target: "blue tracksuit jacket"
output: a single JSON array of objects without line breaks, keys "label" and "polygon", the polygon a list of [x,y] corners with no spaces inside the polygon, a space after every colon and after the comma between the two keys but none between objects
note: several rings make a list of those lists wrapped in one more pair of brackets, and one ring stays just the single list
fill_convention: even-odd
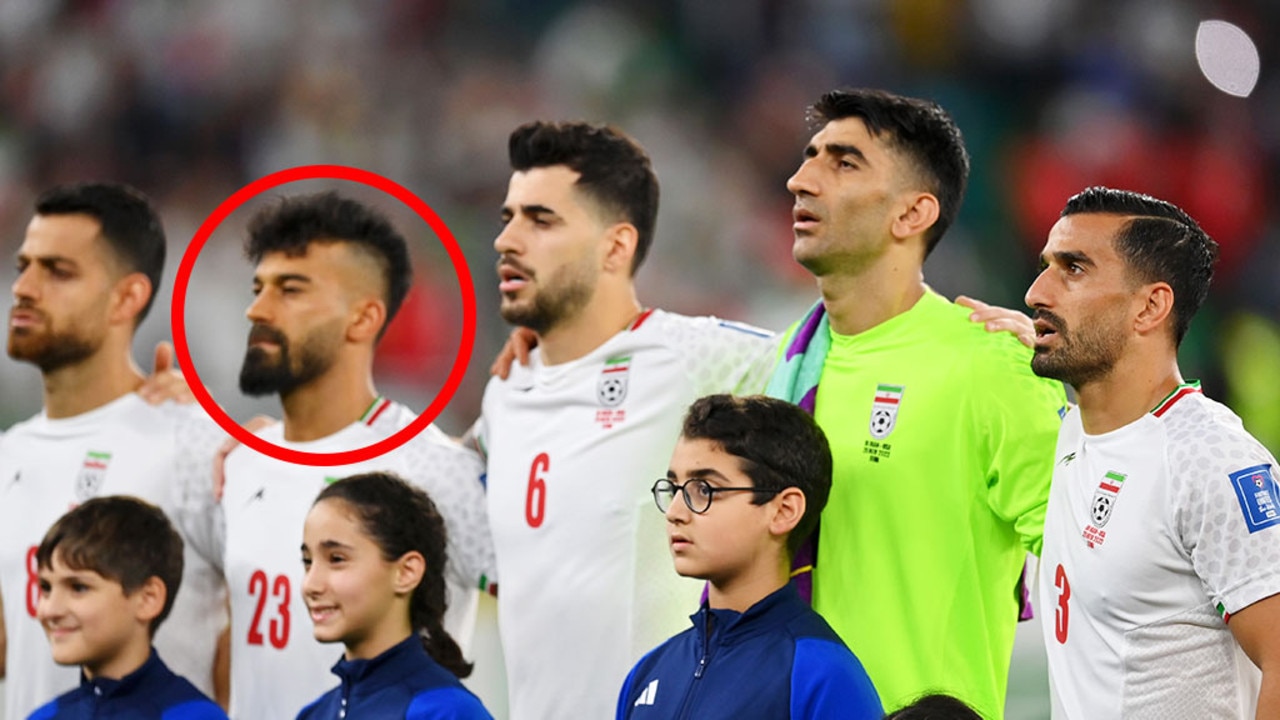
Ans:
[{"label": "blue tracksuit jacket", "polygon": [[222,709],[184,678],[173,673],[152,649],[150,657],[139,669],[119,680],[100,678],[89,680],[82,675],[80,686],[41,707],[29,716],[30,720],[228,720]]},{"label": "blue tracksuit jacket", "polygon": [[879,720],[883,714],[879,698],[863,667],[823,618],[802,601],[791,583],[741,613],[704,607],[691,617],[694,627],[675,636],[640,660],[626,679],[619,697],[616,718],[631,720],[693,718],[700,720],[752,718],[757,719],[804,719]]},{"label": "blue tracksuit jacket", "polygon": [[341,660],[331,669],[341,680],[340,686],[326,693],[299,713],[298,720],[378,719],[385,720],[493,720],[482,703],[462,685],[454,675],[432,659],[425,650],[419,637],[415,634],[371,660]]}]

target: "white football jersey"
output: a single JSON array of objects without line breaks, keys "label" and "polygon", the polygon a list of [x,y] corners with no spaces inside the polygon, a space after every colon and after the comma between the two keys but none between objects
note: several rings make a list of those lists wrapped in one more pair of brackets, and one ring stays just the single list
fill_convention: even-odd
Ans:
[{"label": "white football jersey", "polygon": [[1183,385],[1153,411],[1122,428],[1096,437],[1084,434],[1078,408],[1072,408],[1063,422],[1047,513],[1040,576],[1040,597],[1055,719],[1098,720],[1108,718],[1178,720],[1253,717],[1260,675],[1235,641],[1227,624],[1232,614],[1280,591],[1280,493],[1275,460],[1245,429],[1230,409],[1203,396],[1197,384]]},{"label": "white football jersey", "polygon": [[[5,716],[23,719],[44,703],[79,685],[79,668],[54,664],[44,632],[35,617],[39,591],[35,553],[49,527],[62,515],[87,499],[109,495],[133,495],[161,507],[181,530],[183,515],[208,512],[212,509],[211,474],[213,453],[226,435],[196,405],[149,405],[135,394],[129,394],[98,408],[71,418],[50,419],[41,414],[13,427],[0,441],[0,584],[8,642]],[[170,614],[158,631],[154,643],[165,662],[208,694],[212,694],[212,670],[217,634],[227,625],[221,577],[187,542],[185,547],[183,579]],[[182,465],[202,468],[202,476],[186,473],[189,483],[178,482]]]},{"label": "white football jersey", "polygon": [[[484,576],[492,573],[493,555],[482,484],[483,464],[476,453],[451,439],[433,425],[402,446],[375,459],[352,465],[324,467],[285,463],[242,446],[228,456],[225,468],[226,482],[222,505],[225,522],[224,567],[231,600],[231,716],[242,720],[295,717],[299,710],[339,683],[330,670],[343,653],[342,645],[317,642],[301,592],[303,576],[300,548],[305,518],[318,493],[331,481],[363,472],[389,471],[425,490],[440,510],[448,535],[446,582],[450,597],[444,627],[465,650],[473,629],[478,588]],[[415,414],[403,406],[380,398],[361,421],[319,441],[284,442],[282,424],[275,424],[258,434],[271,444],[307,452],[328,453],[364,447],[391,435],[414,420]]]},{"label": "white football jersey", "polygon": [[776,346],[771,333],[709,317],[693,318],[652,310],[588,355],[567,363],[546,367],[535,350],[529,367],[514,367],[508,380],[491,379],[484,396],[482,416],[471,433],[487,454],[489,512],[498,564],[498,618],[506,665],[512,720],[612,717],[618,690],[631,667],[642,654],[688,626],[688,616],[697,609],[703,582],[677,576],[667,546],[664,515],[657,510],[649,490],[654,481],[665,476],[687,407],[697,398],[715,392],[758,392],[766,385]]}]

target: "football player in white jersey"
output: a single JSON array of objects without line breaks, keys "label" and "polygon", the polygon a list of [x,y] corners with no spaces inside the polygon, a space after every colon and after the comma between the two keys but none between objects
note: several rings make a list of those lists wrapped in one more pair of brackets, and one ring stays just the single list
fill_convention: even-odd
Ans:
[{"label": "football player in white jersey", "polygon": [[[415,418],[412,411],[379,395],[371,376],[376,344],[410,288],[411,274],[405,239],[374,209],[331,192],[286,198],[253,217],[245,252],[256,266],[253,279],[254,300],[245,313],[252,324],[240,380],[241,391],[254,395],[279,394],[284,420],[259,434],[275,445],[308,452],[329,453],[365,447],[398,432]],[[223,507],[225,537],[215,527],[199,535],[211,539],[201,550],[222,560],[231,600],[231,716],[241,718],[290,717],[338,682],[329,671],[342,653],[314,639],[301,591],[303,572],[298,553],[304,519],[318,491],[335,478],[376,470],[394,472],[425,489],[437,503],[448,530],[450,609],[444,624],[451,635],[464,644],[473,624],[476,590],[492,567],[492,545],[485,514],[481,459],[432,426],[397,450],[352,466],[316,467],[286,463],[241,445],[226,456]]]},{"label": "football player in white jersey", "polygon": [[1208,289],[1218,247],[1189,216],[1171,204],[1132,192],[1092,187],[1069,200],[1041,255],[1043,269],[1025,296],[1034,313],[1037,336],[1032,366],[1037,374],[1066,381],[1076,389],[1079,403],[1063,421],[1045,527],[1040,586],[1055,719],[1280,717],[1280,495],[1275,458],[1245,430],[1230,409],[1203,396],[1197,382],[1185,382],[1177,365],[1177,348]]},{"label": "football player in white jersey", "polygon": [[470,434],[487,455],[489,509],[500,581],[498,612],[512,718],[609,717],[613,712],[618,689],[638,657],[687,625],[687,617],[697,609],[702,584],[676,576],[669,562],[662,519],[648,510],[648,487],[664,474],[687,405],[704,394],[763,387],[773,360],[774,342],[769,332],[708,317],[691,318],[642,307],[635,292],[634,275],[651,243],[658,204],[658,184],[644,150],[618,130],[581,123],[536,123],[516,129],[509,140],[513,176],[501,211],[505,227],[496,240],[502,318],[537,334],[531,365],[512,367],[508,379],[493,379],[486,389],[481,417]]},{"label": "football player in white jersey", "polygon": [[[48,527],[71,507],[92,497],[114,494],[135,494],[161,507],[177,522],[186,514],[208,514],[213,506],[209,482],[212,454],[224,435],[195,405],[149,405],[139,393],[145,381],[130,351],[135,330],[150,308],[164,265],[165,240],[160,221],[147,198],[132,188],[107,183],[56,187],[39,198],[17,257],[18,276],[12,288],[14,303],[8,317],[8,355],[39,367],[43,383],[43,411],[9,430],[0,441],[0,586],[7,642],[5,718],[23,718],[53,697],[77,686],[78,669],[54,665],[35,612],[39,593],[34,551]],[[165,662],[208,694],[214,694],[213,669],[216,637],[226,624],[222,583],[214,569],[188,549],[180,594],[169,621],[154,639]],[[194,481],[187,486],[172,482],[183,467]]]}]

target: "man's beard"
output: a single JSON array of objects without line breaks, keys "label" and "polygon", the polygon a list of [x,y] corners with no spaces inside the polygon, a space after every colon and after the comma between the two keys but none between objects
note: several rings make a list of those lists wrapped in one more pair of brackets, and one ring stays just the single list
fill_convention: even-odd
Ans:
[{"label": "man's beard", "polygon": [[1051,324],[1057,335],[1057,346],[1053,348],[1036,349],[1031,364],[1034,373],[1040,376],[1060,380],[1079,390],[1081,386],[1102,378],[1112,370],[1123,352],[1125,341],[1118,329],[1119,325],[1109,322],[1111,318],[1101,317],[1086,321],[1080,330],[1069,330],[1064,320],[1058,316],[1045,310],[1037,310],[1034,314],[1035,319],[1044,319]]},{"label": "man's beard", "polygon": [[[7,351],[10,357],[17,361],[28,362],[38,367],[42,373],[47,374],[79,363],[94,355],[102,347],[102,338],[92,338],[70,331],[61,332],[53,331],[41,332],[26,328],[15,329],[11,327],[8,334]],[[46,326],[48,322],[48,316],[43,316]]]},{"label": "man's beard", "polygon": [[[321,376],[334,365],[337,343],[328,341],[323,328],[319,328],[306,336],[299,345],[296,364],[290,353],[289,339],[279,330],[259,322],[252,327],[249,337],[250,346],[246,352],[239,378],[239,388],[245,395],[262,396],[270,394],[286,395]],[[251,344],[258,340],[268,340],[276,344],[279,349],[274,358],[263,348]]]},{"label": "man's beard", "polygon": [[[501,303],[500,313],[504,320],[511,324],[528,328],[541,335],[565,320],[579,314],[593,298],[598,277],[593,268],[583,263],[560,266],[549,276],[546,284],[537,286],[531,300]],[[532,284],[535,277],[530,271],[524,269]],[[594,260],[587,256],[586,261]]]}]

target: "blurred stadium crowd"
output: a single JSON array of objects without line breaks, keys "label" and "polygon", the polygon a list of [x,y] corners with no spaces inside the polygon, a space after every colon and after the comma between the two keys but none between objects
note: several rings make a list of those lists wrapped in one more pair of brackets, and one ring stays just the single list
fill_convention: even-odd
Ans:
[{"label": "blurred stadium crowd", "polygon": [[[951,111],[966,134],[975,172],[958,222],[925,270],[934,287],[1020,308],[1047,230],[1068,195],[1096,182],[1148,192],[1185,206],[1224,247],[1214,293],[1183,348],[1183,371],[1203,378],[1207,394],[1230,403],[1274,453],[1280,447],[1280,263],[1280,122],[1280,76],[1275,75],[1280,4],[1266,1],[934,0],[660,0],[643,4],[570,0],[381,0],[361,3],[156,0],[0,3],[0,225],[6,255],[17,250],[35,193],[56,183],[95,178],[131,182],[158,200],[172,249],[160,303],[167,302],[180,255],[204,218],[243,184],[276,170],[309,163],[342,163],[380,173],[408,187],[437,211],[465,250],[476,282],[479,328],[472,368],[441,426],[456,434],[476,415],[489,361],[507,332],[496,313],[492,243],[507,176],[506,136],[518,124],[532,118],[580,118],[617,124],[646,144],[664,188],[657,243],[640,281],[644,302],[688,313],[714,313],[780,329],[813,299],[812,279],[790,261],[790,204],[784,185],[808,136],[803,109],[821,92],[837,85],[868,85],[935,99]],[[385,384],[424,407],[452,362],[457,342],[457,284],[441,253],[423,252],[417,291],[378,360]],[[242,354],[250,267],[238,259],[235,226],[211,241],[196,272],[218,289],[188,309],[193,352],[203,377],[233,376]],[[1250,98],[1231,97],[1210,85],[1197,68],[1193,45],[1198,23],[1212,17],[1236,23],[1258,43],[1262,77]],[[6,426],[39,410],[34,368],[0,361],[0,424]],[[139,358],[148,363],[150,345],[171,334],[161,303],[139,334]],[[230,379],[223,404],[241,419],[253,409],[238,399]],[[12,263],[5,263],[0,280],[12,282]],[[422,224],[423,248],[436,243]]]}]

